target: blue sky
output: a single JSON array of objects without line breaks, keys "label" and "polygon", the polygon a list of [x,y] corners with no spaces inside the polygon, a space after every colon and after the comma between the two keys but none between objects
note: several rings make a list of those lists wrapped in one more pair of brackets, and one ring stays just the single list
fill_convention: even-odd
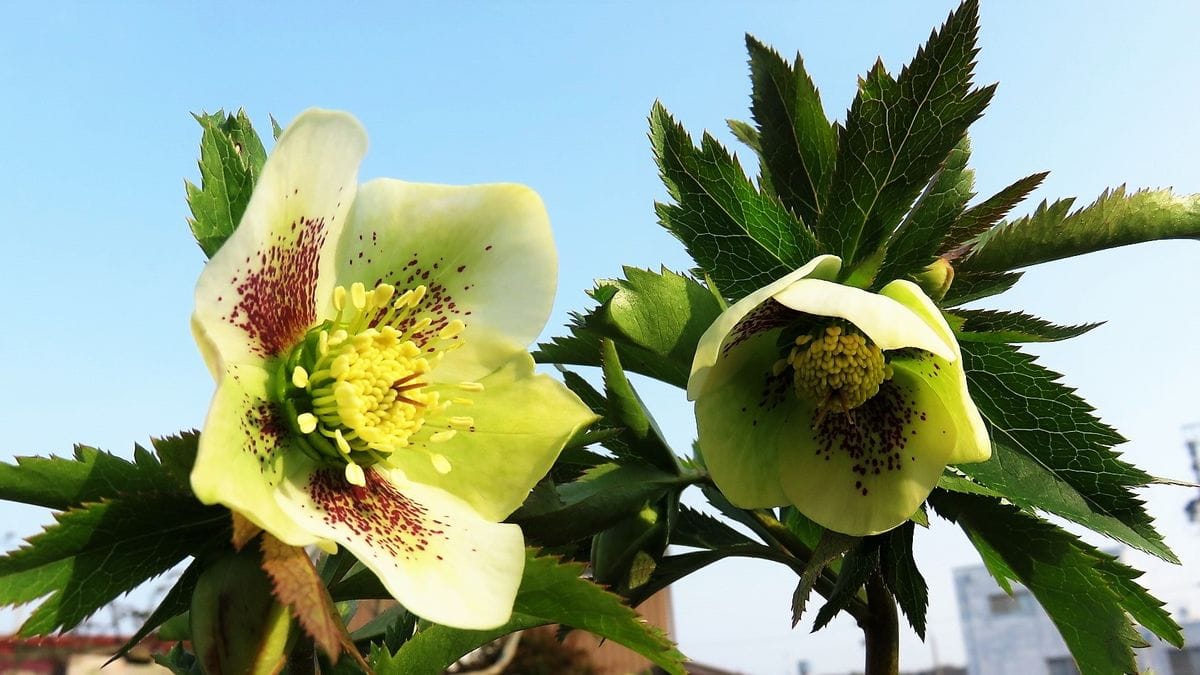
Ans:
[{"label": "blue sky", "polygon": [[[646,113],[658,98],[696,135],[706,127],[732,147],[723,120],[749,117],[743,33],[749,32],[788,55],[801,50],[831,115],[842,118],[859,76],[879,54],[893,70],[905,63],[954,3],[938,3],[444,3],[409,7],[378,5],[139,3],[121,5],[26,3],[9,6],[0,33],[0,150],[0,268],[12,321],[0,335],[7,373],[0,397],[6,429],[0,457],[67,451],[79,441],[127,454],[135,441],[201,424],[212,386],[188,333],[192,289],[204,259],[186,229],[183,178],[194,179],[199,129],[187,112],[244,107],[264,130],[269,112],[284,123],[309,105],[351,110],[372,136],[362,176],[453,183],[512,181],[530,184],[546,199],[560,248],[561,288],[546,336],[558,333],[568,310],[584,307],[591,279],[618,274],[621,265],[688,267],[682,248],[656,225],[651,203],[665,197],[646,142]],[[979,192],[987,194],[1017,178],[1046,168],[1053,172],[1035,198],[1078,195],[1083,202],[1119,182],[1200,193],[1197,68],[1200,7],[1183,1],[1136,8],[1120,2],[985,2],[977,80],[1002,83],[988,113],[972,130]],[[1189,477],[1179,427],[1200,417],[1197,407],[1200,251],[1193,242],[1166,242],[1040,267],[992,306],[1030,310],[1061,322],[1109,321],[1083,338],[1037,350],[1132,440],[1124,449],[1131,460],[1162,476]],[[822,673],[859,667],[857,630],[844,619],[815,637],[787,625],[793,577],[765,562],[723,563],[677,586],[676,633],[686,654],[758,674],[792,673],[802,657]],[[932,588],[931,621],[941,662],[963,662],[950,570],[976,560],[961,538],[942,523],[916,543]],[[1185,490],[1157,487],[1145,495],[1186,567],[1152,566],[1145,582],[1170,603],[1200,612],[1196,582],[1200,533],[1181,518]],[[678,448],[687,448],[693,435],[689,408],[679,393],[647,384],[647,396]],[[45,512],[0,505],[3,528],[26,536],[49,519]],[[906,636],[902,663],[913,669],[931,662],[932,648]]]}]

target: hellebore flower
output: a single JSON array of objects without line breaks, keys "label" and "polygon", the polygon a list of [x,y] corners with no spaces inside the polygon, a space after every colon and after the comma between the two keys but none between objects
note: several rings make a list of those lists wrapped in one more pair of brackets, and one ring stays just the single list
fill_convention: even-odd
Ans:
[{"label": "hellebore flower", "polygon": [[700,450],[715,484],[740,508],[758,508],[792,504],[810,519],[829,529],[859,537],[886,531],[906,521],[930,493],[946,465],[987,460],[991,446],[984,423],[968,392],[958,342],[937,307],[915,284],[899,279],[888,284],[877,294],[833,282],[842,264],[836,256],[822,256],[731,306],[711,325],[699,342],[688,386],[688,398],[695,401]]},{"label": "hellebore flower", "polygon": [[366,135],[354,117],[341,113],[313,110],[301,114],[281,136],[263,170],[238,228],[206,266],[197,285],[193,332],[218,385],[201,437],[191,485],[201,502],[223,504],[291,546],[347,547],[411,611],[431,621],[462,628],[489,629],[506,623],[524,567],[523,537],[518,526],[498,523],[521,504],[572,435],[595,418],[560,382],[536,373],[526,348],[549,318],[558,267],[546,212],[537,194],[522,186],[506,184],[453,187],[379,179],[357,186],[357,169],[366,149]]}]

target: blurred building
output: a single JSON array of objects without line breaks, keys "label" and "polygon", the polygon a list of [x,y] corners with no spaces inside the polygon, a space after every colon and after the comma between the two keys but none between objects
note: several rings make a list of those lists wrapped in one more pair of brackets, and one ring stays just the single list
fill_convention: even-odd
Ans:
[{"label": "blurred building", "polygon": [[[1053,623],[1028,590],[1014,583],[1012,597],[1003,591],[983,566],[955,569],[955,586],[967,657],[968,675],[1079,675],[1079,670]],[[1157,675],[1200,675],[1200,621],[1182,621],[1186,648],[1177,649],[1151,636],[1147,630],[1142,632],[1150,646],[1135,651],[1140,669],[1144,672],[1150,669]]]}]

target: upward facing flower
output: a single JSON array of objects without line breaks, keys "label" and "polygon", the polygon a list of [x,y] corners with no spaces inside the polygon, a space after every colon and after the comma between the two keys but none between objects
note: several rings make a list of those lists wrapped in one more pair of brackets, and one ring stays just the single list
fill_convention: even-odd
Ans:
[{"label": "upward facing flower", "polygon": [[519,527],[498,522],[519,506],[574,432],[594,417],[562,384],[535,372],[526,349],[548,318],[556,282],[556,257],[544,208],[534,192],[518,185],[440,186],[381,179],[357,186],[357,168],[366,148],[366,136],[355,119],[343,113],[306,111],[282,134],[260,177],[239,226],[204,269],[197,287],[193,331],[218,386],[201,438],[191,486],[204,503],[222,503],[290,545],[347,546],[409,610],[432,621],[464,628],[493,628],[508,620],[524,565],[523,539]]},{"label": "upward facing flower", "polygon": [[792,504],[812,520],[832,530],[853,535],[876,534],[906,521],[927,497],[947,464],[985,461],[990,455],[990,442],[981,417],[969,395],[957,340],[938,309],[915,284],[900,280],[889,283],[877,294],[834,283],[842,262],[835,256],[823,256],[734,304],[712,324],[699,342],[688,386],[689,399],[695,400],[700,450],[714,481],[733,503],[746,509]]}]

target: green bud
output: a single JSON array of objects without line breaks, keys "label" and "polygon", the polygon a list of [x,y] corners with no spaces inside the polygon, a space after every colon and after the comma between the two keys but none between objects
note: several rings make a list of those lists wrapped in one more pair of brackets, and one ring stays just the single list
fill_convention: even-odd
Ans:
[{"label": "green bud", "polygon": [[240,553],[229,553],[210,564],[201,575],[193,593],[190,613],[192,645],[198,661],[205,673],[243,673],[252,675],[278,673],[285,663],[290,617],[287,608],[275,600],[270,580],[259,564],[259,554],[256,547],[248,547]]},{"label": "green bud", "polygon": [[941,300],[951,287],[954,277],[954,270],[950,263],[944,258],[938,258],[921,272],[913,276],[914,280],[929,297],[935,301]]}]

